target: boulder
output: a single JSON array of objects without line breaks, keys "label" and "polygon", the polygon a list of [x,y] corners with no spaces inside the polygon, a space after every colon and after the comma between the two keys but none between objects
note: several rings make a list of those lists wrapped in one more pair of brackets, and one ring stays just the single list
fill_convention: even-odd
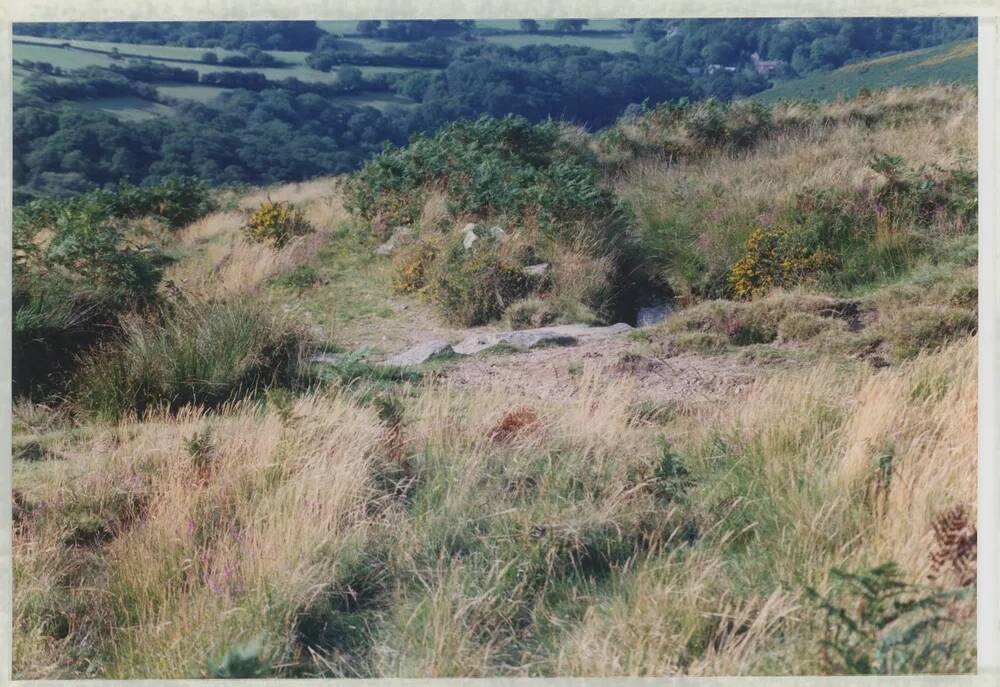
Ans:
[{"label": "boulder", "polygon": [[467,250],[471,248],[480,238],[489,237],[498,240],[505,238],[507,233],[500,227],[495,225],[489,226],[473,223],[467,223],[462,230],[464,235],[463,242],[463,247]]},{"label": "boulder", "polygon": [[549,272],[550,267],[549,263],[541,263],[524,267],[523,271],[526,275],[538,278],[543,277]]},{"label": "boulder", "polygon": [[522,330],[474,334],[453,347],[455,352],[464,355],[476,353],[500,344],[505,344],[530,349],[546,345],[573,345],[581,341],[607,337],[627,332],[634,328],[624,322],[605,327],[592,327],[584,325],[564,325]]},{"label": "boulder", "polygon": [[378,255],[389,255],[404,241],[412,234],[412,229],[408,226],[400,226],[393,229],[391,236],[387,241],[376,248],[375,253]]},{"label": "boulder", "polygon": [[445,341],[433,340],[420,343],[408,349],[385,360],[383,364],[397,367],[412,366],[420,364],[437,357],[454,353],[452,346]]},{"label": "boulder", "polygon": [[666,320],[672,312],[672,307],[668,304],[664,302],[639,309],[637,315],[637,326],[642,327],[654,325]]}]

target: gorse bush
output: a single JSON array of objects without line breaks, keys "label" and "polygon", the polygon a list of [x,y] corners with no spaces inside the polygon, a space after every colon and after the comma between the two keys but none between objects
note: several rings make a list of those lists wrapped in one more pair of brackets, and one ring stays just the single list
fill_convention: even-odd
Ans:
[{"label": "gorse bush", "polygon": [[245,398],[270,387],[291,384],[298,379],[299,364],[307,342],[303,330],[293,322],[276,317],[259,305],[238,301],[226,303],[181,302],[157,318],[132,317],[125,323],[123,340],[102,347],[87,358],[75,380],[74,396],[81,409],[98,417],[115,420],[132,413],[140,416],[148,410],[161,407],[171,410],[190,404],[211,407]]},{"label": "gorse bush", "polygon": [[439,237],[433,237],[419,241],[409,246],[400,252],[394,260],[393,285],[394,289],[401,293],[413,293],[422,295],[429,286],[433,266],[441,251],[441,241]]},{"label": "gorse bush", "polygon": [[976,173],[962,166],[951,170],[921,168],[908,169],[899,156],[879,155],[871,161],[870,169],[879,175],[879,183],[864,185],[852,192],[819,191],[798,193],[792,202],[774,212],[770,224],[752,229],[746,241],[744,255],[730,268],[728,276],[729,295],[743,299],[764,295],[772,288],[793,286],[812,282],[828,288],[850,288],[902,274],[940,238],[975,231],[977,206]]},{"label": "gorse bush", "polygon": [[733,267],[729,276],[729,281],[734,297],[743,299],[765,294],[773,288],[799,284],[831,267],[834,260],[833,256],[821,249],[810,252],[806,249],[790,244],[785,233],[772,229],[757,228],[747,238],[746,253]]},{"label": "gorse bush", "polygon": [[251,215],[242,229],[243,235],[250,241],[260,243],[270,243],[277,248],[282,247],[294,238],[310,233],[313,229],[302,211],[289,202],[274,202],[269,199],[260,205],[256,211]]}]

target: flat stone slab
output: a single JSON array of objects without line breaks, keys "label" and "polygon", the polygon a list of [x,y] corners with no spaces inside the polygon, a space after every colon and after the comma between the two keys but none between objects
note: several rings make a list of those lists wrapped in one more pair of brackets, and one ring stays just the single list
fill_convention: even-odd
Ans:
[{"label": "flat stone slab", "polygon": [[477,334],[468,337],[453,347],[454,352],[464,355],[469,355],[503,344],[529,349],[544,345],[573,345],[582,340],[589,340],[622,334],[632,330],[631,325],[619,323],[605,327],[592,327],[584,325],[561,325],[541,328]]},{"label": "flat stone slab", "polygon": [[408,349],[385,360],[383,364],[391,366],[401,367],[418,365],[439,356],[446,355],[454,352],[452,346],[445,341],[435,340],[420,343]]},{"label": "flat stone slab", "polygon": [[524,267],[522,271],[527,275],[535,277],[544,277],[549,271],[550,267],[549,263],[539,263],[541,264],[532,265]]},{"label": "flat stone slab", "polygon": [[480,238],[489,237],[498,240],[505,238],[507,234],[500,226],[489,226],[473,223],[467,223],[462,231],[464,235],[463,242],[463,247],[467,250],[471,248]]}]

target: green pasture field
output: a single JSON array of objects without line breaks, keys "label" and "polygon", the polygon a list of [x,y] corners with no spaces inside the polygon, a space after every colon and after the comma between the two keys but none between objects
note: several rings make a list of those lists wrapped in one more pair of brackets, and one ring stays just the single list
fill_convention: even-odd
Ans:
[{"label": "green pasture field", "polygon": [[132,96],[124,96],[112,98],[104,98],[85,101],[78,101],[79,105],[85,109],[105,112],[127,121],[138,121],[152,119],[156,117],[172,114],[173,110],[169,106]]},{"label": "green pasture field", "polygon": [[360,94],[348,94],[331,98],[331,101],[340,104],[348,104],[358,106],[369,106],[377,109],[383,111],[391,107],[410,107],[416,104],[413,100],[390,93],[362,93]]},{"label": "green pasture field", "polygon": [[[64,69],[77,69],[90,66],[106,67],[122,62],[107,55],[60,47],[64,43],[76,46],[109,51],[116,46],[122,53],[144,54],[156,62],[157,58],[187,56],[180,59],[199,58],[205,49],[84,41],[58,41],[51,39],[37,39],[52,44],[48,46],[14,43],[13,59],[47,62]],[[300,51],[269,51],[276,57],[290,63],[290,67],[235,67],[216,64],[165,62],[183,68],[196,70],[200,75],[213,72],[242,71],[257,72],[272,80],[295,78],[305,82],[334,83],[338,80],[337,71],[323,72],[308,67],[305,62],[308,53]],[[431,68],[379,66],[358,66],[365,77],[385,73],[398,73]],[[193,99],[200,100],[205,96],[198,92]],[[212,50],[220,55],[231,52]],[[177,86],[168,86],[172,90],[178,92]],[[191,85],[192,90],[200,87]]]},{"label": "green pasture field", "polygon": [[230,90],[226,88],[203,84],[175,83],[156,83],[158,93],[163,96],[194,101],[202,103],[210,103],[221,94]]},{"label": "green pasture field", "polygon": [[20,43],[14,43],[12,53],[13,59],[40,62],[46,62],[63,69],[77,69],[91,66],[108,67],[116,62],[106,55],[61,48],[55,45],[51,46],[28,45]]},{"label": "green pasture field", "polygon": [[110,52],[116,48],[123,53],[143,55],[153,59],[159,58],[191,60],[200,61],[202,55],[207,51],[213,52],[220,58],[242,54],[238,51],[215,48],[193,48],[177,46],[122,43],[27,36],[17,36],[16,40],[26,40],[37,43],[49,43],[55,45],[67,43],[73,46]]},{"label": "green pasture field", "polygon": [[843,96],[853,96],[863,87],[870,90],[903,85],[923,85],[938,82],[977,83],[977,44],[975,40],[965,40],[919,50],[896,54],[847,65],[830,72],[818,72],[805,77],[776,83],[772,88],[752,96],[754,100],[771,103],[783,100],[830,100]]}]

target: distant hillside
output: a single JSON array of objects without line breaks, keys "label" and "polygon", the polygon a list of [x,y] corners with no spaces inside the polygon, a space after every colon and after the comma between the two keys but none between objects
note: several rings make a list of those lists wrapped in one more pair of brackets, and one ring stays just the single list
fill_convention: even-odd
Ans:
[{"label": "distant hillside", "polygon": [[772,88],[752,96],[753,100],[771,103],[783,100],[808,99],[829,100],[837,97],[855,95],[861,87],[873,89],[905,85],[922,85],[938,82],[977,83],[977,41],[964,40],[933,47],[901,53],[850,64],[829,72],[817,72],[805,77],[776,83]]}]

